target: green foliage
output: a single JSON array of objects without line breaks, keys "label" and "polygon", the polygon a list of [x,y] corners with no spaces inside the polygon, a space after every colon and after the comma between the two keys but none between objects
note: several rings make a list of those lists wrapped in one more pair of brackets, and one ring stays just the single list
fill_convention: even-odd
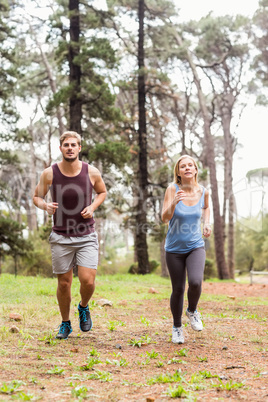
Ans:
[{"label": "green foliage", "polygon": [[242,221],[236,223],[235,234],[235,240],[236,246],[235,255],[236,267],[242,272],[248,272],[252,269],[261,271],[267,269],[268,265],[267,263],[268,257],[268,213],[262,217],[258,218],[245,219]]},{"label": "green foliage", "polygon": [[107,382],[112,381],[112,378],[111,373],[103,371],[97,370],[95,370],[95,372],[89,375],[88,378],[88,379],[92,379],[99,380],[102,382]]},{"label": "green foliage", "polygon": [[0,216],[0,255],[8,254],[15,258],[22,256],[28,253],[32,248],[32,243],[23,237],[23,232],[24,226],[13,220],[8,217]]},{"label": "green foliage", "polygon": [[81,370],[85,371],[92,370],[94,366],[94,365],[102,363],[97,357],[92,357],[87,359],[87,363],[81,366],[80,367]]},{"label": "green foliage", "polygon": [[11,394],[17,391],[20,386],[25,384],[21,381],[14,380],[9,383],[10,384],[4,383],[0,386],[0,393],[7,394]]},{"label": "green foliage", "polygon": [[21,259],[21,270],[25,275],[29,275],[34,276],[39,275],[49,277],[53,276],[51,264],[51,253],[50,246],[46,238],[49,231],[50,225],[48,224],[47,226],[43,227],[38,231],[33,232],[29,234],[29,239],[32,245],[32,249]]},{"label": "green foliage", "polygon": [[73,388],[71,393],[72,395],[72,397],[82,399],[87,399],[88,390],[89,389],[85,386],[79,385],[81,386],[75,386],[77,387]]},{"label": "green foliage", "polygon": [[163,374],[161,374],[148,380],[148,384],[151,385],[158,383],[162,383],[163,384],[167,383],[180,382],[183,380],[183,377],[181,373],[177,370],[173,375],[169,373]]},{"label": "green foliage", "polygon": [[217,276],[217,272],[214,263],[214,261],[210,259],[206,258],[205,263],[204,276],[204,280],[205,280],[212,278],[216,278]]},{"label": "green foliage", "polygon": [[47,371],[48,374],[61,375],[65,374],[64,373],[64,369],[61,368],[56,365],[54,368]]},{"label": "green foliage", "polygon": [[[156,270],[159,265],[159,262],[154,260],[150,260],[149,263],[150,273],[152,273]],[[132,264],[131,265],[129,268],[128,273],[133,274],[138,274],[138,263],[136,262]]]},{"label": "green foliage", "polygon": [[168,391],[168,395],[172,398],[182,398],[183,396],[187,396],[189,393],[180,385],[176,386],[178,387],[172,387],[170,386]]},{"label": "green foliage", "polygon": [[89,150],[89,155],[88,153],[89,160],[98,161],[102,161],[105,170],[112,165],[114,165],[119,168],[122,168],[128,162],[130,158],[129,147],[123,142],[117,142],[108,140],[104,143],[99,143]]}]

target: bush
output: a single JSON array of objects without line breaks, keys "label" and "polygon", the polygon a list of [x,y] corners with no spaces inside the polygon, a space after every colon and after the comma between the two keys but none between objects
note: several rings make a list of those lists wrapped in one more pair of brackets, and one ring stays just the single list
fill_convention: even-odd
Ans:
[{"label": "bush", "polygon": [[[151,273],[155,271],[159,265],[160,265],[158,261],[152,260],[150,261],[149,262],[149,273]],[[134,262],[130,267],[128,271],[128,273],[133,274],[138,274],[138,262]]]},{"label": "bush", "polygon": [[204,280],[206,280],[212,278],[216,278],[218,276],[217,273],[216,268],[215,268],[213,260],[209,259],[206,259],[205,262],[204,276]]}]

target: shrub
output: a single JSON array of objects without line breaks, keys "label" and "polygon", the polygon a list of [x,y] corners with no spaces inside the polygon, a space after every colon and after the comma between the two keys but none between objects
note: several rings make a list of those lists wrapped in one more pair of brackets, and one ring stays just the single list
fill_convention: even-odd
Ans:
[{"label": "shrub", "polygon": [[215,267],[214,264],[213,260],[209,259],[206,259],[205,262],[204,276],[204,280],[217,277],[217,272]]},{"label": "shrub", "polygon": [[[150,273],[154,272],[157,268],[160,265],[158,261],[154,260],[150,260],[152,261],[149,261],[149,267]],[[138,274],[138,262],[136,262],[132,264],[131,265],[129,268],[128,273],[133,274]]]}]

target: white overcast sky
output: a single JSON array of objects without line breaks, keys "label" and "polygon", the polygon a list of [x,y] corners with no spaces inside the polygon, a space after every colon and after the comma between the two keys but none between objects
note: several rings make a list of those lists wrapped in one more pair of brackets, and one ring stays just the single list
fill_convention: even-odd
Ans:
[{"label": "white overcast sky", "polygon": [[[233,174],[234,188],[238,210],[238,216],[242,217],[246,217],[260,214],[263,208],[268,209],[268,195],[266,187],[249,185],[245,179],[247,171],[268,166],[268,113],[267,108],[256,106],[254,99],[247,104],[240,121],[239,126],[236,131],[237,136],[239,143],[243,146],[234,154],[234,170]],[[222,1],[208,0],[175,0],[174,2],[180,11],[179,13],[181,22],[192,19],[197,20],[206,15],[212,10],[214,16],[225,15],[233,15],[242,14],[246,16],[252,16],[258,8],[259,0],[253,0],[246,1],[242,0],[226,0]]]}]

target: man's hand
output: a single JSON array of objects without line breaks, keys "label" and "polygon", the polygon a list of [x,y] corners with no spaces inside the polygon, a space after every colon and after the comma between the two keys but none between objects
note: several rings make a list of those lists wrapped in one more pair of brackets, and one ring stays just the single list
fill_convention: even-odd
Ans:
[{"label": "man's hand", "polygon": [[54,202],[50,202],[52,203],[46,203],[45,210],[47,211],[48,215],[53,215],[56,211],[56,210],[58,207],[58,203]]},{"label": "man's hand", "polygon": [[81,213],[82,217],[85,219],[91,218],[93,217],[93,213],[94,211],[92,207],[91,206],[87,206],[89,207],[84,208]]}]

